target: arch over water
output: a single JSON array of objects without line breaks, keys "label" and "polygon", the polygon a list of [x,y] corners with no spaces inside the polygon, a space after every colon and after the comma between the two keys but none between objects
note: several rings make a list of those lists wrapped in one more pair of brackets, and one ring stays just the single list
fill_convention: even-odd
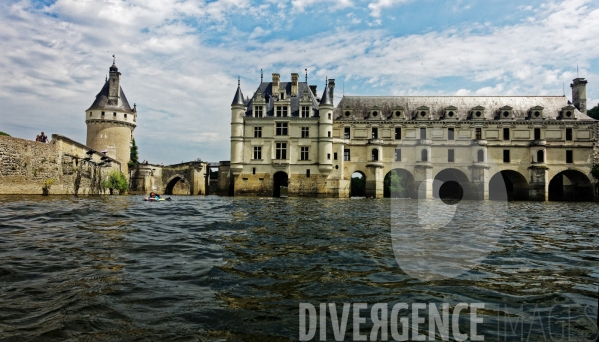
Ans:
[{"label": "arch over water", "polygon": [[354,171],[351,176],[350,183],[350,197],[364,197],[366,189],[366,176],[364,172],[360,171]]},{"label": "arch over water", "polygon": [[492,176],[489,182],[489,200],[508,200],[510,201],[515,200],[529,200],[529,185],[526,177],[517,171],[509,170],[504,170],[498,172]]},{"label": "arch over water", "polygon": [[[392,170],[391,170],[385,175],[384,182],[384,197],[387,198],[391,197],[396,198],[406,198],[404,197],[417,198],[417,191],[414,180],[414,176],[407,170],[402,168],[397,168]],[[393,172],[397,177],[393,176]],[[397,190],[398,187],[402,189]]]},{"label": "arch over water", "polygon": [[189,183],[185,177],[179,174],[170,177],[165,188],[165,195],[191,195],[191,187]]},{"label": "arch over water", "polygon": [[575,170],[566,170],[559,173],[552,178],[549,184],[549,201],[589,201],[593,200],[593,185],[589,178],[582,172]]},{"label": "arch over water", "polygon": [[[463,198],[469,199],[469,198],[473,197],[471,193],[470,184],[468,177],[463,171],[452,168],[441,170],[435,177],[433,184],[433,197],[437,198],[453,200],[459,200]],[[437,186],[438,183],[441,186]]]},{"label": "arch over water", "polygon": [[280,172],[276,172],[273,176],[273,197],[281,197],[281,187],[285,188],[284,189],[285,195],[287,194],[286,189],[288,186],[288,174],[282,171],[278,171]]}]

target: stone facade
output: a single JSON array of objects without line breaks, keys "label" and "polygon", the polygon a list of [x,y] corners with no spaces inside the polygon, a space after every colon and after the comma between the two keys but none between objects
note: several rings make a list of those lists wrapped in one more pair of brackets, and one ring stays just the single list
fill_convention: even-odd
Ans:
[{"label": "stone facade", "polygon": [[198,161],[190,162],[165,166],[150,164],[139,164],[131,171],[130,186],[130,193],[137,194],[147,194],[151,191],[161,194],[172,195],[206,195],[208,182],[207,173],[209,168],[207,162]]},{"label": "stone facade", "polygon": [[443,197],[443,193],[458,193],[463,197],[481,199],[496,198],[501,191],[506,198],[539,200],[556,199],[573,199],[572,188],[579,199],[588,200],[594,197],[594,180],[589,172],[597,161],[594,157],[597,138],[597,122],[586,115],[586,81],[580,77],[572,83],[574,105],[563,96],[407,96],[394,97],[372,96],[345,96],[334,109],[334,80],[329,80],[321,98],[316,98],[315,87],[297,81],[297,74],[292,74],[292,82],[281,82],[279,74],[273,74],[273,82],[262,82],[251,98],[244,98],[239,85],[232,105],[231,148],[231,179],[234,195],[278,196],[280,186],[286,187],[290,196],[351,197],[351,175],[361,174],[365,184],[365,196],[382,197],[390,194],[383,181],[394,169],[409,190],[407,196]]},{"label": "stone facade", "polygon": [[66,137],[54,134],[49,144],[4,136],[0,137],[0,194],[44,194],[44,189],[47,181],[52,180],[52,184],[47,191],[47,194],[100,194],[100,182],[113,170],[122,170],[119,162],[70,139]]}]

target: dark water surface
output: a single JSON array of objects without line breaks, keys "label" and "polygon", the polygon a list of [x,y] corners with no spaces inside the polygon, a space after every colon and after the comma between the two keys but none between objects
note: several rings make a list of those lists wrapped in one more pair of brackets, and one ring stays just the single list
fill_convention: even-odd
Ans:
[{"label": "dark water surface", "polygon": [[[0,196],[0,340],[15,341],[120,341],[293,341],[298,339],[298,307],[301,302],[311,303],[317,308],[321,303],[344,303],[449,303],[485,303],[485,310],[478,311],[485,323],[479,325],[478,332],[485,335],[485,341],[508,340],[550,341],[549,333],[557,341],[563,328],[573,341],[594,336],[597,311],[597,285],[599,281],[599,205],[595,203],[556,203],[512,202],[507,205],[507,225],[494,251],[472,270],[455,279],[425,281],[412,278],[402,271],[393,254],[390,232],[390,200],[229,198],[211,197],[174,197],[172,202],[146,203],[139,196],[85,197]],[[510,326],[518,317],[524,320],[523,329],[513,331]],[[351,318],[345,340],[352,340]],[[418,201],[405,201],[406,208],[418,205]],[[420,325],[422,334],[427,334],[428,323]],[[366,323],[363,329],[365,335],[371,330]],[[330,331],[327,340],[334,340]]]}]

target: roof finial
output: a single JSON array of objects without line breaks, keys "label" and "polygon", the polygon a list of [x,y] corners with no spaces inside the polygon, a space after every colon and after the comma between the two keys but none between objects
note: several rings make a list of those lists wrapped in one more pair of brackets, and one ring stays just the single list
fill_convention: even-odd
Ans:
[{"label": "roof finial", "polygon": [[261,68],[261,83],[263,83],[263,71]]},{"label": "roof finial", "polygon": [[240,76],[238,76],[238,87],[240,87]]},{"label": "roof finial", "polygon": [[113,58],[113,65],[115,65],[116,58],[114,53],[112,56]]},{"label": "roof finial", "polygon": [[305,72],[305,81],[307,85],[308,83],[308,71],[306,67]]}]

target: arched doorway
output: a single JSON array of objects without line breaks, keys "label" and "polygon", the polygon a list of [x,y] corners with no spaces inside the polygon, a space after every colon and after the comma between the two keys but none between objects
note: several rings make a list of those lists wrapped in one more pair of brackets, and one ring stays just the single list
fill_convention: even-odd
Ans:
[{"label": "arched doorway", "polygon": [[506,170],[495,173],[489,182],[489,200],[506,200],[510,201],[515,200],[528,200],[529,196],[529,186],[525,176],[516,171],[510,170]]},{"label": "arched doorway", "polygon": [[549,201],[589,201],[593,200],[593,187],[589,178],[581,172],[576,170],[566,170],[559,173],[552,178],[549,184]]},{"label": "arched doorway", "polygon": [[187,180],[181,175],[178,175],[173,177],[169,180],[165,189],[165,195],[191,195],[191,188]]},{"label": "arched doorway", "polygon": [[350,197],[365,197],[366,183],[366,177],[364,173],[360,171],[356,171],[351,175],[350,188]]},{"label": "arched doorway", "polygon": [[384,197],[387,198],[391,197],[394,198],[417,198],[416,189],[413,176],[408,170],[397,168],[390,171],[385,175],[384,182]]},{"label": "arched doorway", "polygon": [[283,171],[279,171],[274,174],[273,179],[273,197],[280,197],[283,195],[285,198],[287,195],[288,179],[288,175],[284,172]]},{"label": "arched doorway", "polygon": [[470,191],[470,183],[467,176],[461,171],[457,169],[444,169],[435,176],[433,184],[433,197],[442,199],[443,200],[454,200],[469,199],[473,197]]}]

